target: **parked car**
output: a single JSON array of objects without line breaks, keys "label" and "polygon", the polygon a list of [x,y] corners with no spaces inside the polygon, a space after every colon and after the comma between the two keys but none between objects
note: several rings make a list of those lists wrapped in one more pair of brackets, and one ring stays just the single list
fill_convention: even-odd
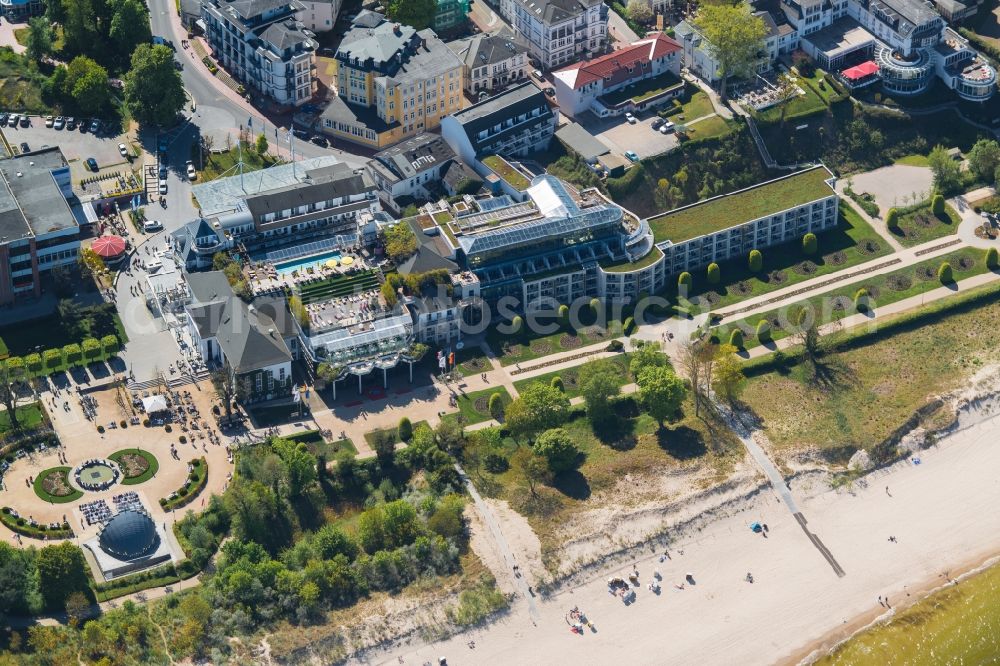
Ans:
[{"label": "parked car", "polygon": [[637,118],[630,112],[626,112],[625,114],[625,118],[629,124],[636,124],[637,122]]},{"label": "parked car", "polygon": [[147,220],[143,222],[143,231],[148,232],[154,232],[162,230],[163,226],[161,222],[153,220]]},{"label": "parked car", "polygon": [[54,121],[53,126],[55,130],[62,130],[65,125],[65,119],[61,116],[57,116]]},{"label": "parked car", "polygon": [[310,140],[311,136],[310,132],[300,129],[294,128],[292,131],[293,135],[297,138],[305,140]]},{"label": "parked car", "polygon": [[532,73],[532,75],[536,78],[540,80],[544,78],[543,73],[539,70],[535,69]]},{"label": "parked car", "polygon": [[45,123],[45,127],[50,128],[52,128],[54,124],[54,117],[50,115],[46,117]]},{"label": "parked car", "polygon": [[167,176],[167,167],[161,163],[158,169],[158,178],[162,181],[166,180]]},{"label": "parked car", "polygon": [[317,135],[310,138],[310,141],[316,145],[323,147],[329,147],[329,142],[324,136]]},{"label": "parked car", "polygon": [[160,180],[158,186],[158,191],[160,195],[166,195],[168,190],[167,180]]},{"label": "parked car", "polygon": [[86,165],[89,170],[95,172],[99,171],[99,167],[97,162],[95,158],[91,157],[86,159]]},{"label": "parked car", "polygon": [[186,171],[188,179],[194,181],[197,177],[197,172],[194,166],[192,161],[187,161],[186,166]]},{"label": "parked car", "polygon": [[554,87],[549,86],[543,88],[543,92],[547,95],[551,97],[554,97],[556,93]]},{"label": "parked car", "polygon": [[129,158],[129,152],[127,146],[123,143],[118,143],[118,150],[122,157]]},{"label": "parked car", "polygon": [[29,144],[25,142],[21,142],[20,146],[19,146],[21,154],[30,152]]},{"label": "parked car", "polygon": [[99,132],[100,128],[100,121],[97,119],[92,119],[90,126],[90,132],[95,134]]},{"label": "parked car", "polygon": [[17,127],[19,119],[19,114],[14,114],[9,117],[8,122],[9,127]]},{"label": "parked car", "polygon": [[675,129],[675,124],[667,120],[658,130],[663,134],[667,134],[673,132]]},{"label": "parked car", "polygon": [[657,117],[652,121],[651,125],[652,129],[657,130],[664,124],[665,120],[662,118]]},{"label": "parked car", "polygon": [[624,155],[628,159],[633,162],[638,162],[639,158],[637,154],[633,151],[629,150],[630,151],[625,151]]},{"label": "parked car", "polygon": [[0,126],[5,126],[7,122],[9,115],[8,113],[0,113]]},{"label": "parked car", "polygon": [[75,117],[68,117],[66,120],[66,127],[68,130],[72,130],[76,129],[77,123]]},{"label": "parked car", "polygon": [[31,124],[29,116],[25,115],[20,117],[20,126],[23,128],[30,127]]}]

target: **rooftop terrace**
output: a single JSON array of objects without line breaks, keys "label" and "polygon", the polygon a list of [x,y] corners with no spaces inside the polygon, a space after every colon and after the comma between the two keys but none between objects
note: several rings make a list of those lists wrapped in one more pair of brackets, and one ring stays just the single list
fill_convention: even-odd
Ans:
[{"label": "rooftop terrace", "polygon": [[677,243],[713,233],[746,223],[801,205],[833,195],[835,190],[826,182],[834,176],[824,167],[819,166],[742,190],[696,203],[649,219],[649,223],[654,235],[654,242],[670,241]]}]

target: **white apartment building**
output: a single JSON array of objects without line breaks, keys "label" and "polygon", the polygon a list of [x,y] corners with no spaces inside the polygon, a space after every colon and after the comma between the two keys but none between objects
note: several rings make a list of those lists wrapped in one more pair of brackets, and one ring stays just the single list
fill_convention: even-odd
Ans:
[{"label": "white apartment building", "polygon": [[303,8],[295,17],[302,22],[305,28],[315,33],[330,31],[334,28],[342,5],[342,0],[300,0]]},{"label": "white apartment building", "polygon": [[219,63],[248,89],[270,98],[282,105],[298,106],[309,102],[316,90],[314,52],[317,46],[312,33],[295,17],[305,9],[300,0],[206,0],[202,6],[202,16],[206,29],[206,36]]},{"label": "white apartment building", "polygon": [[527,44],[529,53],[544,70],[552,69],[571,62],[594,55],[602,49],[607,39],[608,9],[601,0],[500,0],[500,12],[515,31]]}]

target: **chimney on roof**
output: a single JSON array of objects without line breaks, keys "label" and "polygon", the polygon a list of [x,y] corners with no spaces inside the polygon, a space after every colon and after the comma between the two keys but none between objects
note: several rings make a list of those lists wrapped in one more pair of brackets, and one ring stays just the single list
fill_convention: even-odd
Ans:
[{"label": "chimney on roof", "polygon": [[401,35],[401,24],[397,22],[393,24],[393,33],[398,36]]}]

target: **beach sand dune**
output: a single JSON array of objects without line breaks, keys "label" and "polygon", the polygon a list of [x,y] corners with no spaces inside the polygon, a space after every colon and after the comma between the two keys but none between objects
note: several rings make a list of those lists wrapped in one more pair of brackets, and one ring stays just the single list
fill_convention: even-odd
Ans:
[{"label": "beach sand dune", "polygon": [[[921,465],[906,461],[871,474],[850,489],[819,491],[814,476],[792,489],[806,522],[805,529],[769,489],[747,500],[743,510],[676,537],[669,547],[670,559],[660,562],[662,550],[637,549],[635,560],[642,583],[635,602],[627,606],[607,591],[606,578],[631,572],[631,563],[598,572],[537,603],[542,617],[535,626],[522,599],[515,600],[510,613],[494,623],[429,646],[403,646],[394,652],[367,656],[371,663],[420,664],[445,656],[453,664],[758,664],[797,663],[818,647],[827,647],[888,611],[876,601],[882,595],[897,609],[1000,551],[1000,416],[962,421],[970,424],[920,453]],[[582,636],[571,633],[565,615],[574,605],[584,611],[597,629]],[[846,575],[839,576],[805,531],[817,536]],[[656,569],[664,576],[661,595],[645,589]],[[768,538],[755,534],[748,527],[754,520],[769,524]],[[676,589],[689,571],[697,583]],[[744,580],[749,571],[754,583]]]}]

